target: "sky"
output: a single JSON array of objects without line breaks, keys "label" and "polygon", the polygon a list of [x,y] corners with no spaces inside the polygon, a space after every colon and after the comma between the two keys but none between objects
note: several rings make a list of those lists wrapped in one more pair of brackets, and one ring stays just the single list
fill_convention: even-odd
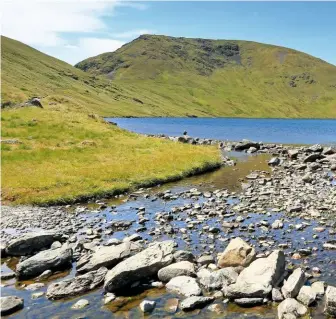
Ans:
[{"label": "sky", "polygon": [[1,34],[23,42],[43,52],[72,64],[92,56],[113,51],[142,34],[161,34],[171,36],[216,39],[226,39],[249,40],[283,46],[299,50],[320,58],[336,66],[336,2],[263,2],[191,1],[147,1],[85,0],[2,0],[1,13]]}]

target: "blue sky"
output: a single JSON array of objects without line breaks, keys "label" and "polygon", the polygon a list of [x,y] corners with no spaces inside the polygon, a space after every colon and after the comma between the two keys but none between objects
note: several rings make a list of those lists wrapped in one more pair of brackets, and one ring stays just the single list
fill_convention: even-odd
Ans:
[{"label": "blue sky", "polygon": [[157,1],[144,2],[136,1],[132,2],[107,0],[80,0],[73,1],[57,0],[5,0],[2,10],[2,34],[14,38],[30,45],[44,52],[73,64],[85,58],[105,52],[115,50],[125,43],[144,33],[150,33],[174,36],[193,37],[217,39],[232,39],[249,40],[285,46],[299,50],[318,57],[336,65],[336,2],[205,2]]}]

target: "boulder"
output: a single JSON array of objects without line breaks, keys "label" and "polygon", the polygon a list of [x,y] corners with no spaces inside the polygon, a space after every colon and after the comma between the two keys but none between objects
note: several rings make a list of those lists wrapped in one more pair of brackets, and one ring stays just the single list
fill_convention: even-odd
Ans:
[{"label": "boulder", "polygon": [[308,309],[303,305],[294,299],[292,298],[288,298],[281,302],[278,307],[278,319],[297,318],[304,316],[307,313]]},{"label": "boulder", "polygon": [[241,266],[246,267],[255,259],[256,255],[255,249],[249,245],[243,240],[238,237],[232,240],[231,240],[229,244],[226,248],[223,253],[219,258],[218,265],[220,268]]},{"label": "boulder", "polygon": [[330,286],[328,286],[325,293],[326,297],[326,300],[324,312],[328,315],[331,316],[336,317],[336,287]]},{"label": "boulder", "polygon": [[294,149],[292,150],[288,150],[288,155],[290,159],[295,159],[297,158],[299,153],[298,150]]},{"label": "boulder", "polygon": [[251,147],[253,147],[257,149],[258,150],[260,149],[260,145],[259,143],[247,140],[244,140],[236,144],[234,148],[236,151],[240,151],[247,150]]},{"label": "boulder", "polygon": [[71,267],[72,259],[72,249],[67,247],[63,247],[56,249],[51,249],[39,252],[39,253],[17,264],[16,269],[16,274],[19,279],[25,279],[35,277],[41,274],[47,270],[57,270],[64,269],[67,267]]},{"label": "boulder", "polygon": [[276,302],[280,302],[284,300],[284,299],[282,295],[281,290],[278,288],[273,288],[272,291],[272,300]]},{"label": "boulder", "polygon": [[314,282],[311,287],[312,287],[313,291],[315,292],[317,297],[320,298],[325,294],[325,290],[324,283],[323,281],[316,281],[318,282]]},{"label": "boulder", "polygon": [[14,239],[9,242],[6,247],[6,254],[13,256],[19,256],[30,255],[42,249],[50,247],[54,241],[62,240],[62,234],[54,231],[44,231],[40,232],[29,233]]},{"label": "boulder", "polygon": [[204,255],[202,256],[197,259],[197,263],[200,265],[207,265],[215,262],[215,260],[213,256],[209,255]]},{"label": "boulder", "polygon": [[301,302],[303,304],[307,306],[308,306],[315,302],[316,298],[316,294],[312,287],[308,286],[303,286],[300,290],[298,296],[297,295],[297,300]]},{"label": "boulder", "polygon": [[294,271],[284,283],[283,287],[282,288],[282,293],[285,298],[296,298],[300,290],[304,284],[306,280],[305,274],[303,270],[300,268],[298,268],[294,270]]},{"label": "boulder", "polygon": [[142,312],[147,313],[148,313],[154,310],[155,306],[156,306],[156,302],[154,301],[147,300],[143,300],[140,304],[139,306]]},{"label": "boulder", "polygon": [[313,153],[309,155],[304,158],[303,162],[306,163],[311,162],[315,162],[316,160],[325,158],[325,156],[318,153]]},{"label": "boulder", "polygon": [[272,157],[274,158],[270,158],[272,159],[268,161],[268,165],[271,166],[276,166],[280,165],[281,161],[278,157]]},{"label": "boulder", "polygon": [[98,247],[90,258],[84,257],[83,261],[79,260],[78,264],[82,266],[76,270],[79,273],[84,273],[90,271],[99,269],[101,267],[112,268],[121,261],[128,257],[130,257],[132,253],[141,250],[141,246],[135,243],[131,242],[127,242],[114,246],[102,246]]},{"label": "boulder", "polygon": [[201,269],[197,272],[197,276],[201,285],[210,291],[213,290],[221,289],[224,287],[222,286],[227,286],[236,282],[238,275],[236,271],[235,271],[233,267],[230,267],[226,268],[215,271],[212,272],[205,268]]},{"label": "boulder", "polygon": [[191,262],[187,261],[182,261],[170,265],[163,268],[159,270],[158,274],[158,278],[163,282],[167,282],[173,278],[179,276],[183,276],[183,275],[192,277],[196,276],[195,267]]},{"label": "boulder", "polygon": [[189,311],[197,308],[201,308],[210,303],[213,302],[214,298],[212,297],[199,297],[193,296],[183,300],[180,304],[180,308],[184,311]]},{"label": "boulder", "polygon": [[194,278],[187,276],[179,276],[170,280],[166,285],[166,290],[171,291],[188,297],[201,295],[202,292],[195,278]]},{"label": "boulder", "polygon": [[227,287],[223,291],[225,296],[233,299],[244,298],[262,298],[268,296],[271,292],[273,287],[278,285],[282,281],[285,270],[285,256],[283,251],[277,250],[265,258],[260,258],[251,263],[251,265],[243,270],[238,277],[236,283]]},{"label": "boulder", "polygon": [[53,283],[49,285],[46,296],[49,299],[55,300],[83,294],[89,291],[94,289],[103,283],[104,278],[108,270],[104,267],[97,270],[89,272],[83,275]]},{"label": "boulder", "polygon": [[184,261],[195,262],[195,256],[190,252],[182,250],[178,250],[180,251],[176,251],[173,256],[175,261],[175,262]]},{"label": "boulder", "polygon": [[175,245],[175,241],[168,240],[166,241],[156,243],[150,246],[146,249],[122,261],[107,273],[105,280],[104,287],[107,292],[112,292],[130,285],[134,282],[146,278],[156,276],[158,271],[162,268],[169,265],[173,262],[173,254]]},{"label": "boulder", "polygon": [[82,309],[89,305],[89,301],[86,299],[82,299],[78,300],[75,304],[71,306],[71,308],[77,310]]},{"label": "boulder", "polygon": [[1,316],[6,316],[14,313],[20,310],[24,307],[24,300],[16,296],[4,296],[0,297],[0,312]]}]

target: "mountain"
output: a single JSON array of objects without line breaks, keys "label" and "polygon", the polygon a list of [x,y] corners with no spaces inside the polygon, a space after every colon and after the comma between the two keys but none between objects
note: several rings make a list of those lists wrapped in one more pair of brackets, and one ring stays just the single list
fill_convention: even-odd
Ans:
[{"label": "mountain", "polygon": [[[189,115],[202,116],[254,117],[305,118],[336,118],[336,66],[304,53],[287,48],[248,41],[218,40],[178,38],[155,35],[143,35],[114,52],[101,54],[78,63],[76,67],[92,75],[102,75],[116,85],[123,87],[135,87],[146,96],[153,97],[155,106],[144,103],[143,107],[153,116],[185,116]],[[135,109],[127,115],[139,115]]]},{"label": "mountain", "polygon": [[73,111],[81,111],[98,113],[100,115],[104,115],[125,116],[133,113],[145,116],[150,115],[144,105],[156,107],[157,103],[153,99],[153,93],[148,97],[135,87],[129,86],[120,86],[105,78],[86,73],[73,66],[43,53],[18,41],[2,36],[1,37],[2,72],[1,77],[1,107],[14,106],[28,100],[32,97],[41,97],[43,106],[49,105],[54,108],[61,107],[66,107]]}]

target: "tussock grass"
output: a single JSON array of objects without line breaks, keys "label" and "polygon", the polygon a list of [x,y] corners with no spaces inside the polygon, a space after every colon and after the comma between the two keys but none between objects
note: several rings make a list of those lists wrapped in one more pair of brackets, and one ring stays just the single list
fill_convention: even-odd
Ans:
[{"label": "tussock grass", "polygon": [[105,122],[98,117],[91,117],[84,113],[70,112],[66,109],[40,109],[32,107],[2,111],[2,140],[13,139],[19,140],[20,144],[2,144],[2,195],[4,201],[20,204],[24,203],[47,204],[68,203],[98,197],[116,194],[142,186],[150,186],[161,182],[172,181],[186,176],[218,167],[220,160],[219,152],[215,147],[197,146],[187,145],[156,138],[149,138],[126,131]]}]

